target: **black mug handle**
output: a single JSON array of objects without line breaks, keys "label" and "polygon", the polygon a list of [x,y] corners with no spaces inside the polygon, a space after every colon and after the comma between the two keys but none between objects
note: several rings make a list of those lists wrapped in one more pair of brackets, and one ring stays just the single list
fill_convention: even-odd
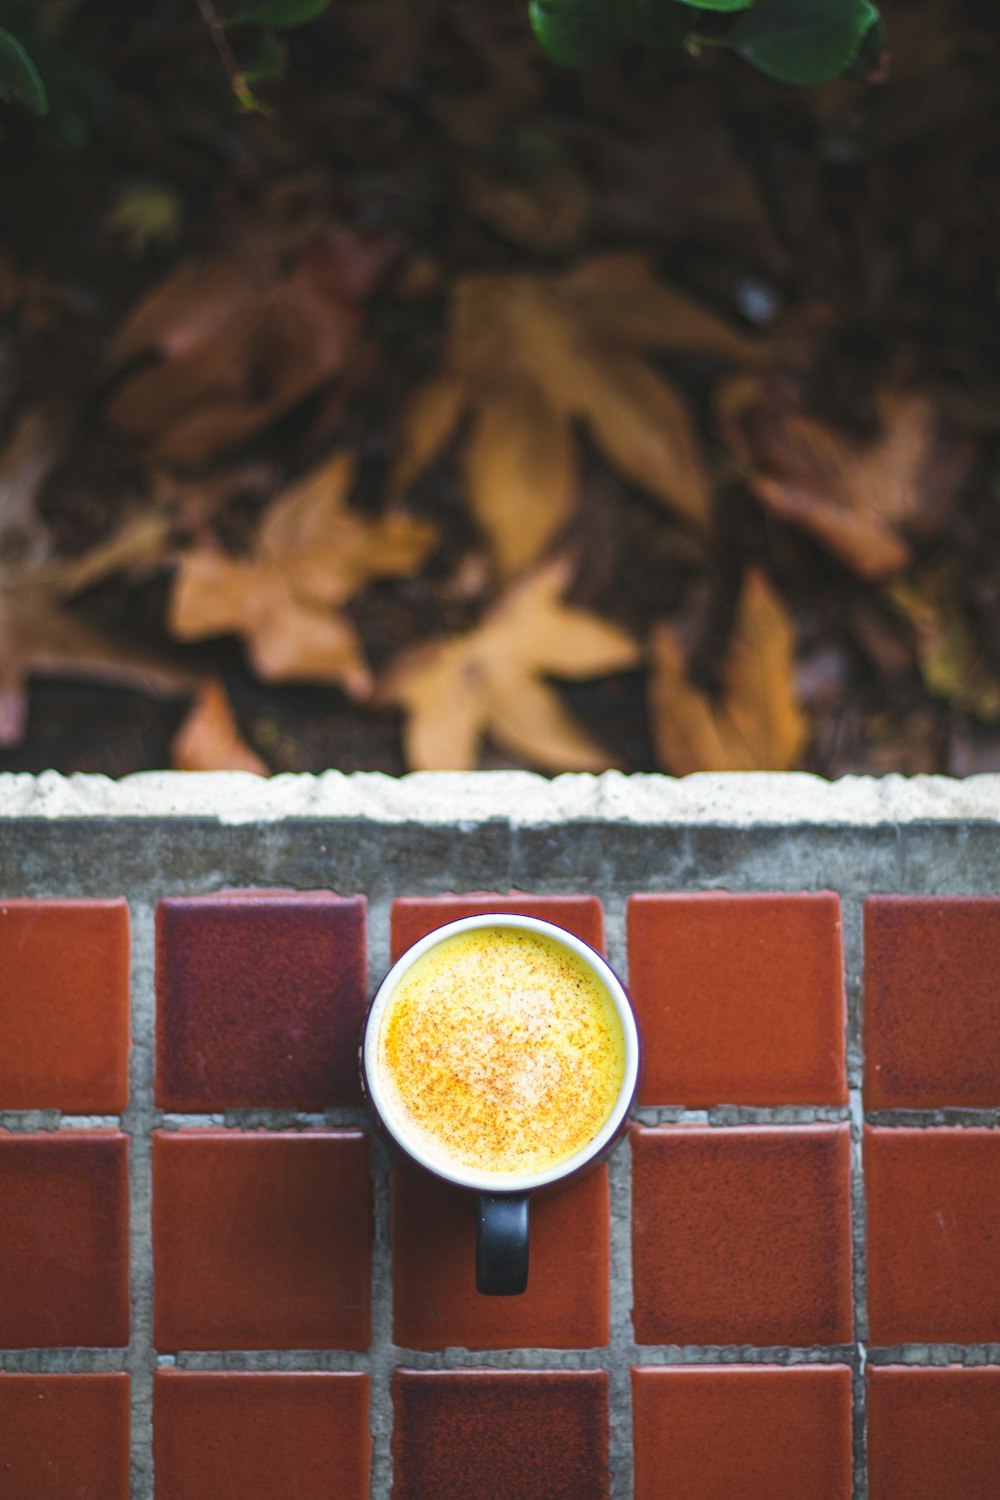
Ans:
[{"label": "black mug handle", "polygon": [[527,1195],[507,1195],[483,1194],[479,1197],[477,1223],[476,1285],[478,1293],[488,1295],[517,1295],[525,1292],[527,1283],[529,1248],[529,1203]]}]

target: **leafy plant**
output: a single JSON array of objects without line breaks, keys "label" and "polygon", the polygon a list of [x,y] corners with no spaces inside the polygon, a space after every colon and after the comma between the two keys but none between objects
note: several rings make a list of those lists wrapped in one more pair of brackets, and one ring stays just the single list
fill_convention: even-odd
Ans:
[{"label": "leafy plant", "polygon": [[816,84],[857,67],[860,61],[881,51],[882,29],[879,14],[872,0],[530,0],[531,25],[550,59],[571,68],[591,65],[634,42],[654,47],[680,47],[695,52],[707,46],[732,49],[769,77],[793,84]]},{"label": "leafy plant", "polygon": [[83,145],[108,109],[108,85],[103,75],[53,40],[46,6],[27,0],[0,0],[0,100],[8,101],[45,120],[47,128],[69,146]]},{"label": "leafy plant", "polygon": [[[327,10],[330,0],[248,0],[231,14],[223,16],[218,13],[212,0],[198,0],[199,8],[208,27],[218,54],[229,78],[233,93],[243,110],[270,113],[254,92],[251,85],[283,77],[287,63],[287,51],[278,34],[311,23]],[[254,60],[248,64],[242,64],[228,39],[228,31],[234,28],[239,32],[257,33],[257,51]]]}]

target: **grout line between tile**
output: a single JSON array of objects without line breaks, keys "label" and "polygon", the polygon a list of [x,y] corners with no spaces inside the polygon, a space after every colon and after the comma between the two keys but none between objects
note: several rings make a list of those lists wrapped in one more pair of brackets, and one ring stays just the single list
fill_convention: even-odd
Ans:
[{"label": "grout line between tile", "polygon": [[912,1344],[870,1347],[868,1351],[868,1362],[873,1365],[901,1364],[922,1367],[938,1367],[951,1364],[973,1367],[1000,1365],[1000,1343],[971,1344]]},{"label": "grout line between tile", "polygon": [[846,1364],[853,1368],[859,1363],[855,1344],[824,1346],[698,1346],[632,1345],[629,1350],[630,1362],[644,1366],[764,1364],[785,1367],[809,1365]]},{"label": "grout line between tile", "polygon": [[626,1136],[608,1162],[611,1206],[610,1337],[607,1354],[610,1383],[610,1423],[611,1500],[631,1500],[633,1489],[631,1367],[635,1363],[632,1327],[632,1186],[630,1137]]},{"label": "grout line between tile", "polygon": [[120,1372],[130,1369],[127,1349],[113,1349],[66,1347],[58,1348],[0,1349],[0,1371],[7,1373],[46,1374],[68,1374]]},{"label": "grout line between tile", "polygon": [[845,894],[842,898],[842,938],[845,984],[846,1014],[845,1047],[847,1066],[851,1144],[851,1178],[852,1278],[856,1346],[852,1362],[853,1442],[853,1500],[867,1500],[867,1426],[865,1380],[868,1323],[867,1304],[866,1209],[862,1151],[864,1118],[862,1096],[863,1060],[862,1018],[863,992],[863,904]]},{"label": "grout line between tile", "polygon": [[676,1124],[707,1126],[722,1129],[749,1126],[804,1125],[812,1124],[845,1123],[851,1118],[850,1106],[798,1105],[759,1107],[722,1105],[707,1109],[689,1109],[682,1106],[654,1106],[642,1105],[633,1110],[634,1118],[641,1124],[649,1126]]},{"label": "grout line between tile", "polygon": [[65,1114],[56,1109],[40,1111],[0,1110],[0,1129],[12,1133],[34,1134],[61,1130],[117,1130],[122,1128],[123,1114],[78,1115]]},{"label": "grout line between tile", "polygon": [[152,1111],[152,1128],[173,1131],[184,1129],[213,1129],[289,1131],[369,1128],[370,1116],[365,1107],[335,1108],[320,1112],[310,1112],[268,1108],[232,1109],[216,1113],[189,1113]]},{"label": "grout line between tile", "polygon": [[[435,1351],[415,1350],[389,1343],[390,1364],[428,1370],[497,1369],[609,1369],[615,1357],[628,1366],[723,1366],[737,1364],[761,1364],[788,1367],[807,1365],[846,1364],[860,1371],[864,1368],[856,1344],[821,1346],[704,1346],[640,1345],[630,1340],[613,1345],[557,1349],[539,1346],[518,1346],[505,1349],[478,1350],[457,1346]],[[198,1371],[266,1372],[286,1370],[304,1372],[354,1371],[370,1374],[376,1363],[372,1350],[307,1349],[187,1351],[153,1355],[153,1367]],[[100,1373],[130,1370],[128,1350],[68,1347],[0,1351],[0,1371],[7,1373]],[[1000,1343],[980,1344],[910,1344],[894,1346],[865,1346],[864,1366],[901,1364],[920,1369],[956,1365],[967,1368],[1000,1367]]]},{"label": "grout line between tile", "polygon": [[[366,1107],[346,1106],[311,1112],[272,1108],[232,1109],[212,1113],[148,1110],[149,1130],[214,1129],[288,1131],[316,1129],[369,1129],[371,1119]],[[646,1126],[677,1124],[708,1126],[721,1129],[758,1125],[767,1126],[854,1122],[860,1105],[860,1090],[855,1090],[848,1105],[716,1106],[705,1110],[672,1105],[635,1107],[632,1118]],[[948,1108],[939,1109],[863,1111],[863,1123],[885,1129],[901,1128],[918,1129],[951,1128],[1000,1129],[1000,1109]],[[33,1134],[63,1130],[110,1130],[122,1128],[123,1114],[75,1115],[52,1111],[0,1110],[0,1130],[12,1133]]]},{"label": "grout line between tile", "polygon": [[[389,1500],[392,1488],[392,1412],[391,1379],[396,1360],[393,1345],[393,1300],[390,1209],[390,1157],[385,1143],[370,1127],[370,1117],[365,1118],[369,1127],[374,1214],[372,1268],[372,1326],[369,1362],[372,1452],[370,1500]],[[368,915],[369,995],[373,995],[389,967],[391,899],[387,896],[369,899]]]},{"label": "grout line between tile", "polygon": [[157,1366],[194,1371],[213,1371],[252,1372],[275,1371],[321,1372],[340,1371],[370,1373],[373,1362],[372,1352],[335,1349],[294,1350],[281,1348],[272,1350],[182,1350],[174,1354],[156,1354],[155,1359]]},{"label": "grout line between tile", "polygon": [[[633,1357],[632,1300],[632,1174],[630,1137],[627,1133],[608,1161],[611,1217],[610,1222],[609,1343],[606,1353],[609,1382],[611,1500],[632,1500],[634,1488],[631,1369]],[[627,975],[627,943],[625,902],[608,900],[604,901],[608,958],[613,970],[620,975]]]},{"label": "grout line between tile", "polygon": [[131,972],[131,1019],[130,1100],[122,1118],[122,1127],[129,1136],[130,1240],[131,1339],[126,1355],[126,1366],[131,1376],[131,1500],[152,1500],[153,1490],[153,1281],[151,1207],[151,1146],[154,1019],[155,910],[152,901],[130,901],[132,945]]},{"label": "grout line between tile", "polygon": [[1000,1128],[1000,1109],[941,1108],[940,1109],[867,1111],[864,1115],[865,1123],[883,1128],[907,1128],[928,1129],[937,1127],[995,1129]]}]

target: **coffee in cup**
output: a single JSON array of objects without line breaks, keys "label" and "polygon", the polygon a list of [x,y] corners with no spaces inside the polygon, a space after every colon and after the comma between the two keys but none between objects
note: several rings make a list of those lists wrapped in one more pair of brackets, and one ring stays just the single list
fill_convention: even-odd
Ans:
[{"label": "coffee in cup", "polygon": [[551,1171],[587,1147],[608,1119],[620,1094],[625,1066],[625,1045],[621,1020],[605,984],[577,953],[543,933],[506,927],[483,926],[453,934],[424,953],[401,978],[382,1016],[378,1039],[378,1068],[389,1109],[427,1156],[443,1169],[487,1174],[498,1179]]},{"label": "coffee in cup", "polygon": [[639,1038],[623,986],[600,956],[574,935],[538,919],[489,914],[452,922],[418,942],[395,964],[371,1003],[362,1055],[363,1079],[375,1114],[400,1151],[439,1178],[478,1192],[477,1288],[486,1293],[523,1291],[527,1272],[528,1194],[562,1181],[598,1161],[621,1132],[636,1091]]}]

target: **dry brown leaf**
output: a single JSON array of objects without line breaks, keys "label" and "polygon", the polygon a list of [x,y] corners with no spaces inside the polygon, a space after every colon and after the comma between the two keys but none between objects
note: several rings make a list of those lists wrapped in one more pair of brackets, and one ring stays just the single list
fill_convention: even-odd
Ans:
[{"label": "dry brown leaf", "polygon": [[391,239],[365,237],[342,224],[330,223],[310,200],[289,210],[279,191],[265,205],[251,232],[233,234],[222,248],[206,258],[185,263],[135,309],[110,346],[106,365],[115,382],[105,410],[111,423],[147,443],[160,460],[197,467],[246,440],[348,366],[362,330],[362,306],[397,253]]},{"label": "dry brown leaf", "polygon": [[541,393],[535,394],[527,386],[511,385],[480,405],[464,453],[464,477],[471,510],[484,533],[492,539],[497,570],[502,578],[510,578],[533,563],[569,518],[575,498],[575,458],[569,426]]},{"label": "dry brown leaf", "polygon": [[596,439],[616,468],[635,484],[697,522],[705,522],[710,514],[711,493],[702,453],[686,406],[669,386],[643,360],[622,354],[588,366],[589,380],[581,381],[579,403]]},{"label": "dry brown leaf", "polygon": [[[414,480],[453,434],[463,409],[480,414],[473,427],[474,458],[466,464],[469,477],[494,476],[486,499],[480,490],[469,495],[504,580],[538,559],[564,525],[575,497],[566,495],[566,452],[573,472],[572,419],[583,418],[612,464],[703,532],[709,526],[711,501],[709,481],[691,416],[668,384],[640,355],[647,350],[682,352],[745,363],[758,357],[758,346],[715,315],[657,281],[643,255],[615,254],[592,259],[566,275],[474,275],[460,280],[453,296],[446,371],[419,394],[406,414],[394,483],[398,491]],[[517,456],[505,451],[514,442],[512,421],[481,415],[487,410],[530,413],[532,431],[521,438]],[[538,453],[538,432],[545,423],[559,457],[545,465],[524,456]],[[526,513],[531,511],[530,546],[526,542]]]},{"label": "dry brown leaf", "polygon": [[599,771],[613,764],[606,753],[567,712],[545,676],[585,679],[625,670],[637,664],[641,651],[632,637],[618,627],[586,611],[560,602],[569,580],[569,564],[561,557],[509,590],[475,631],[454,639],[429,642],[396,658],[377,689],[378,700],[401,706],[407,714],[403,751],[411,769],[470,769],[477,765],[484,736],[508,753],[550,771]]},{"label": "dry brown leaf", "polygon": [[409,399],[403,417],[398,449],[389,486],[389,497],[394,502],[398,501],[443,449],[458,425],[465,401],[462,385],[455,377],[444,374],[430,380],[416,390]]},{"label": "dry brown leaf", "polygon": [[262,776],[270,775],[269,767],[246,742],[240,732],[225,689],[217,679],[208,678],[201,686],[189,712],[171,742],[171,765],[173,769],[183,771],[243,771]]},{"label": "dry brown leaf", "polygon": [[189,693],[194,682],[190,674],[178,670],[158,655],[110,636],[73,614],[58,607],[46,591],[27,588],[0,593],[0,745],[16,745],[23,735],[27,709],[27,683],[30,676],[39,674],[84,678],[134,688],[150,695],[172,697]]},{"label": "dry brown leaf", "polygon": [[93,678],[167,696],[190,691],[191,679],[156,655],[114,639],[62,608],[60,600],[81,587],[72,580],[87,559],[50,559],[51,536],[36,506],[43,484],[61,451],[63,432],[57,412],[29,411],[20,421],[0,456],[0,745],[16,745],[23,736],[27,713],[27,684],[33,674],[49,674]]},{"label": "dry brown leaf", "polygon": [[786,770],[794,766],[806,744],[807,726],[795,698],[792,677],[794,640],[791,624],[779,599],[762,574],[752,568],[746,575],[734,628],[723,667],[721,693],[712,699],[691,682],[677,635],[668,626],[660,625],[652,636],[651,721],[659,763],[677,776],[697,771]]},{"label": "dry brown leaf", "polygon": [[564,163],[555,165],[535,182],[507,180],[489,173],[480,165],[469,164],[463,172],[462,181],[465,204],[470,214],[516,244],[540,254],[567,254],[578,245],[588,225],[591,214],[591,195],[583,178],[570,166]]},{"label": "dry brown leaf", "polygon": [[169,517],[158,510],[142,508],[127,515],[121,524],[109,537],[78,557],[58,559],[39,570],[35,581],[53,585],[62,596],[80,593],[118,572],[149,568],[163,562],[168,554],[171,525]]},{"label": "dry brown leaf", "polygon": [[723,424],[736,451],[750,464],[749,482],[762,502],[775,514],[807,530],[857,574],[867,579],[885,578],[907,566],[912,552],[903,532],[908,528],[923,529],[941,518],[963,484],[972,453],[967,443],[942,438],[934,404],[924,395],[889,389],[876,396],[876,408],[882,428],[878,439],[867,444],[800,411],[787,409],[747,382],[731,390],[722,410]]},{"label": "dry brown leaf", "polygon": [[657,280],[647,255],[630,252],[616,252],[594,257],[580,264],[565,278],[564,295],[575,310],[576,319],[588,327],[592,338],[628,348],[692,354],[739,364],[759,363],[767,350],[764,341],[741,332],[717,314],[692,299],[688,295]]},{"label": "dry brown leaf", "polygon": [[36,408],[27,410],[17,423],[0,456],[0,579],[35,568],[48,556],[50,545],[49,531],[36,508],[43,485],[61,454],[63,439],[60,422],[54,412]]},{"label": "dry brown leaf", "polygon": [[342,451],[280,496],[264,517],[251,557],[233,558],[203,547],[183,553],[170,601],[168,626],[179,639],[190,640],[231,632],[243,635],[255,670],[267,681],[297,680],[339,684],[354,696],[364,697],[372,685],[357,633],[339,608],[375,577],[406,576],[418,570],[434,543],[435,531],[427,524],[396,512],[373,521],[347,509],[346,500],[354,475],[354,456]]}]

